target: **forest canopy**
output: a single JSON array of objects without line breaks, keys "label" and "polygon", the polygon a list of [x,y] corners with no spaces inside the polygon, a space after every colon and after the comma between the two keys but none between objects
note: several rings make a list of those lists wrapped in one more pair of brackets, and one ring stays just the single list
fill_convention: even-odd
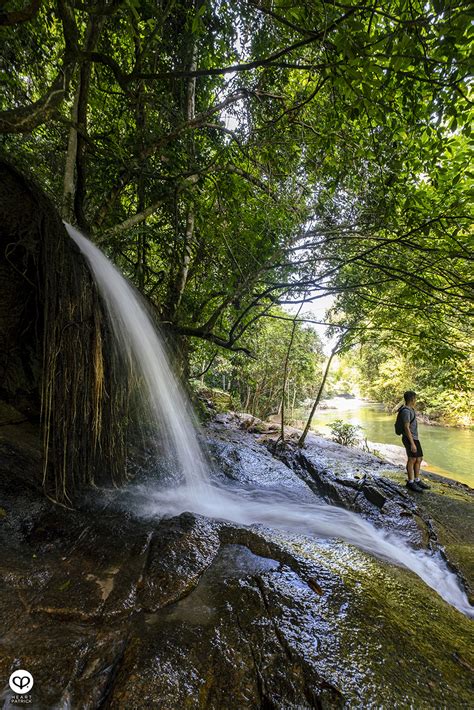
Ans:
[{"label": "forest canopy", "polygon": [[[265,358],[265,333],[283,348],[298,327],[292,373],[301,367],[301,397],[309,395],[322,350],[306,333],[311,305],[330,293],[335,301],[325,320],[346,351],[353,346],[406,352],[428,381],[442,368],[441,390],[454,377],[466,391],[466,373],[472,336],[471,215],[469,192],[472,187],[472,80],[469,63],[473,29],[468,2],[299,2],[252,0],[229,2],[203,0],[142,2],[136,0],[96,2],[9,0],[0,9],[1,64],[0,127],[3,153],[36,179],[57,205],[64,219],[90,235],[135,283],[170,336],[179,341],[189,376],[205,368],[210,381],[227,367],[240,366],[237,389],[243,404],[260,377],[254,358]],[[306,368],[306,352],[318,353],[311,368]],[[267,412],[269,404],[262,399],[254,409]]]}]

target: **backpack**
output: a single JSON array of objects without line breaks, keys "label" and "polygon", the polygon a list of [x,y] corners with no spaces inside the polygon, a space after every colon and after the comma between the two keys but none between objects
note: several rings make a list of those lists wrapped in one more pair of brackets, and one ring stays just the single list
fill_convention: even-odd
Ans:
[{"label": "backpack", "polygon": [[[395,429],[395,433],[398,435],[403,435],[404,433],[404,424],[401,418],[401,413],[404,408],[410,409],[410,408],[403,405],[398,411],[394,427]],[[416,413],[410,420],[410,424],[413,422],[416,417]]]}]

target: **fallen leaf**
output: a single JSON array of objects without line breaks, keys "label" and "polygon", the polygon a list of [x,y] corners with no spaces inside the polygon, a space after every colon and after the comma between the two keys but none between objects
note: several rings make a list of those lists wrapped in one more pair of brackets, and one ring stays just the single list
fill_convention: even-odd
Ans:
[{"label": "fallen leaf", "polygon": [[309,587],[317,594],[321,596],[324,593],[321,587],[314,578],[309,578],[307,582]]}]

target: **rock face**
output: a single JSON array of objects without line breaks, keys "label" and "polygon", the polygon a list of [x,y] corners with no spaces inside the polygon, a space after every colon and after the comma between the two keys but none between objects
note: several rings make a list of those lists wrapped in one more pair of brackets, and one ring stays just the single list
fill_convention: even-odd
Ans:
[{"label": "rock face", "polygon": [[31,422],[37,424],[41,412],[43,444],[43,471],[38,467],[37,473],[50,497],[69,505],[84,485],[108,485],[125,481],[126,443],[133,439],[133,432],[127,428],[125,412],[129,408],[128,370],[113,346],[113,338],[103,311],[103,305],[86,262],[69,236],[51,200],[33,180],[20,172],[0,155],[0,420],[4,404],[12,406]]},{"label": "rock face", "polygon": [[[377,560],[341,540],[317,540],[256,525],[242,526],[189,513],[165,519],[132,515],[126,491],[98,491],[73,512],[51,504],[30,484],[28,466],[35,470],[34,437],[26,449],[2,436],[0,427],[0,649],[0,699],[10,708],[9,673],[20,667],[34,674],[31,708],[192,709],[230,710],[263,709],[436,707],[463,708],[472,705],[471,671],[474,664],[467,641],[472,622],[445,602],[412,573]],[[472,503],[472,493],[464,487],[433,481],[434,492],[418,501],[399,486],[403,473],[384,470],[380,461],[362,457],[355,461],[347,450],[326,448],[313,440],[303,453],[290,449],[269,452],[272,441],[259,442],[262,434],[241,430],[241,419],[221,415],[207,431],[218,476],[240,483],[258,481],[264,487],[284,486],[303,499],[325,501],[348,507],[367,519],[397,532],[418,548],[443,542],[448,554],[469,581],[461,550],[473,543],[468,523],[462,522],[462,536],[453,525],[456,510],[465,512]],[[15,465],[16,485],[12,489],[10,475]]]}]

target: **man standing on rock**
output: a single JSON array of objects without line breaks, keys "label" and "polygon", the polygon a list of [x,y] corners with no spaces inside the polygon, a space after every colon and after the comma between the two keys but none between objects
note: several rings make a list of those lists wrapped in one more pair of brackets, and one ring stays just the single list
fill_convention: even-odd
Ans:
[{"label": "man standing on rock", "polygon": [[406,467],[408,478],[406,485],[407,488],[415,492],[420,492],[431,487],[420,479],[420,469],[423,457],[423,453],[418,434],[417,420],[415,408],[416,400],[416,392],[407,390],[404,394],[405,405],[401,407],[398,413],[399,424],[402,430],[402,441],[405,447],[407,455],[407,463]]}]

